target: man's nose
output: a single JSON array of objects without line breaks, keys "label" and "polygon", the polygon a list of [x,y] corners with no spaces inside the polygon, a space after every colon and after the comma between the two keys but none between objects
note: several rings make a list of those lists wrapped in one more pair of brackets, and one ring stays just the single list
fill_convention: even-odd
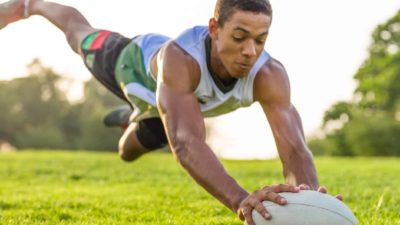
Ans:
[{"label": "man's nose", "polygon": [[256,54],[256,48],[254,40],[249,40],[245,42],[243,46],[242,53],[244,55],[249,57],[257,55]]}]

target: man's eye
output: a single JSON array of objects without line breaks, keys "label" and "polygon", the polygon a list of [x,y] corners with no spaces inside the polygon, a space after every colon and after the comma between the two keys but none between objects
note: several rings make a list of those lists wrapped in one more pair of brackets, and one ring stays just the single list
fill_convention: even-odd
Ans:
[{"label": "man's eye", "polygon": [[266,43],[265,42],[265,40],[256,40],[256,43],[261,45],[262,44]]},{"label": "man's eye", "polygon": [[237,42],[241,42],[245,39],[242,37],[235,37],[234,35],[233,40]]}]

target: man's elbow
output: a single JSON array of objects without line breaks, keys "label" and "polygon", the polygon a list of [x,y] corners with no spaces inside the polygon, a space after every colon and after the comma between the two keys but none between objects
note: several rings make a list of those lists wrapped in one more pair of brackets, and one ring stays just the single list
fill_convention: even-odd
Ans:
[{"label": "man's elbow", "polygon": [[178,137],[171,138],[171,145],[172,151],[175,157],[180,164],[184,167],[190,163],[191,159],[190,154],[191,156],[191,150],[190,152],[193,140],[192,142],[190,139],[184,137],[180,137],[176,136]]},{"label": "man's elbow", "polygon": [[305,145],[303,146],[296,151],[296,154],[298,158],[302,161],[308,162],[313,161],[313,155],[309,148]]},{"label": "man's elbow", "polygon": [[291,163],[294,161],[299,161],[306,162],[313,161],[313,155],[309,148],[308,148],[306,144],[302,143],[300,144],[299,144],[291,146],[290,150],[287,153],[289,154],[283,154],[287,157],[283,157],[283,160],[289,162],[287,163]]}]

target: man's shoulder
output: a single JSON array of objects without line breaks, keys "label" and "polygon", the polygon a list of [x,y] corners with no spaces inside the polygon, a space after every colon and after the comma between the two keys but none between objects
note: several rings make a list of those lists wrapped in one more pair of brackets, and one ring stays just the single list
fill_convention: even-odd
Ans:
[{"label": "man's shoulder", "polygon": [[257,79],[255,80],[273,79],[281,77],[287,77],[287,74],[284,65],[278,60],[272,57],[270,57],[261,67],[257,74]]},{"label": "man's shoulder", "polygon": [[290,86],[289,79],[283,64],[279,61],[271,57],[268,61],[266,61],[257,74],[254,84],[254,96],[256,101],[263,102],[268,102],[275,101],[274,99],[280,98],[289,94]]},{"label": "man's shoulder", "polygon": [[159,53],[158,68],[162,68],[163,76],[167,76],[169,79],[174,80],[183,84],[187,84],[189,86],[194,90],[198,83],[200,78],[200,68],[196,60],[188,53],[177,44],[173,41],[169,41],[171,42],[166,43]]}]

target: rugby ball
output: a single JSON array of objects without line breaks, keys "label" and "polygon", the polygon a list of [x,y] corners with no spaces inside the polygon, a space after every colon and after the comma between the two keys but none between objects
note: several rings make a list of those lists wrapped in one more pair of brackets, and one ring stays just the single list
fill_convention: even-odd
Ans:
[{"label": "rugby ball", "polygon": [[[271,220],[266,220],[254,209],[252,213],[253,219],[256,225],[357,225],[357,220],[353,213],[343,202],[328,194],[324,194],[316,191],[301,191],[298,193],[290,193],[284,192],[279,194],[285,198],[288,202],[286,205],[282,206],[269,201],[264,201],[263,204],[271,215]],[[247,225],[246,221],[244,225]]]}]

